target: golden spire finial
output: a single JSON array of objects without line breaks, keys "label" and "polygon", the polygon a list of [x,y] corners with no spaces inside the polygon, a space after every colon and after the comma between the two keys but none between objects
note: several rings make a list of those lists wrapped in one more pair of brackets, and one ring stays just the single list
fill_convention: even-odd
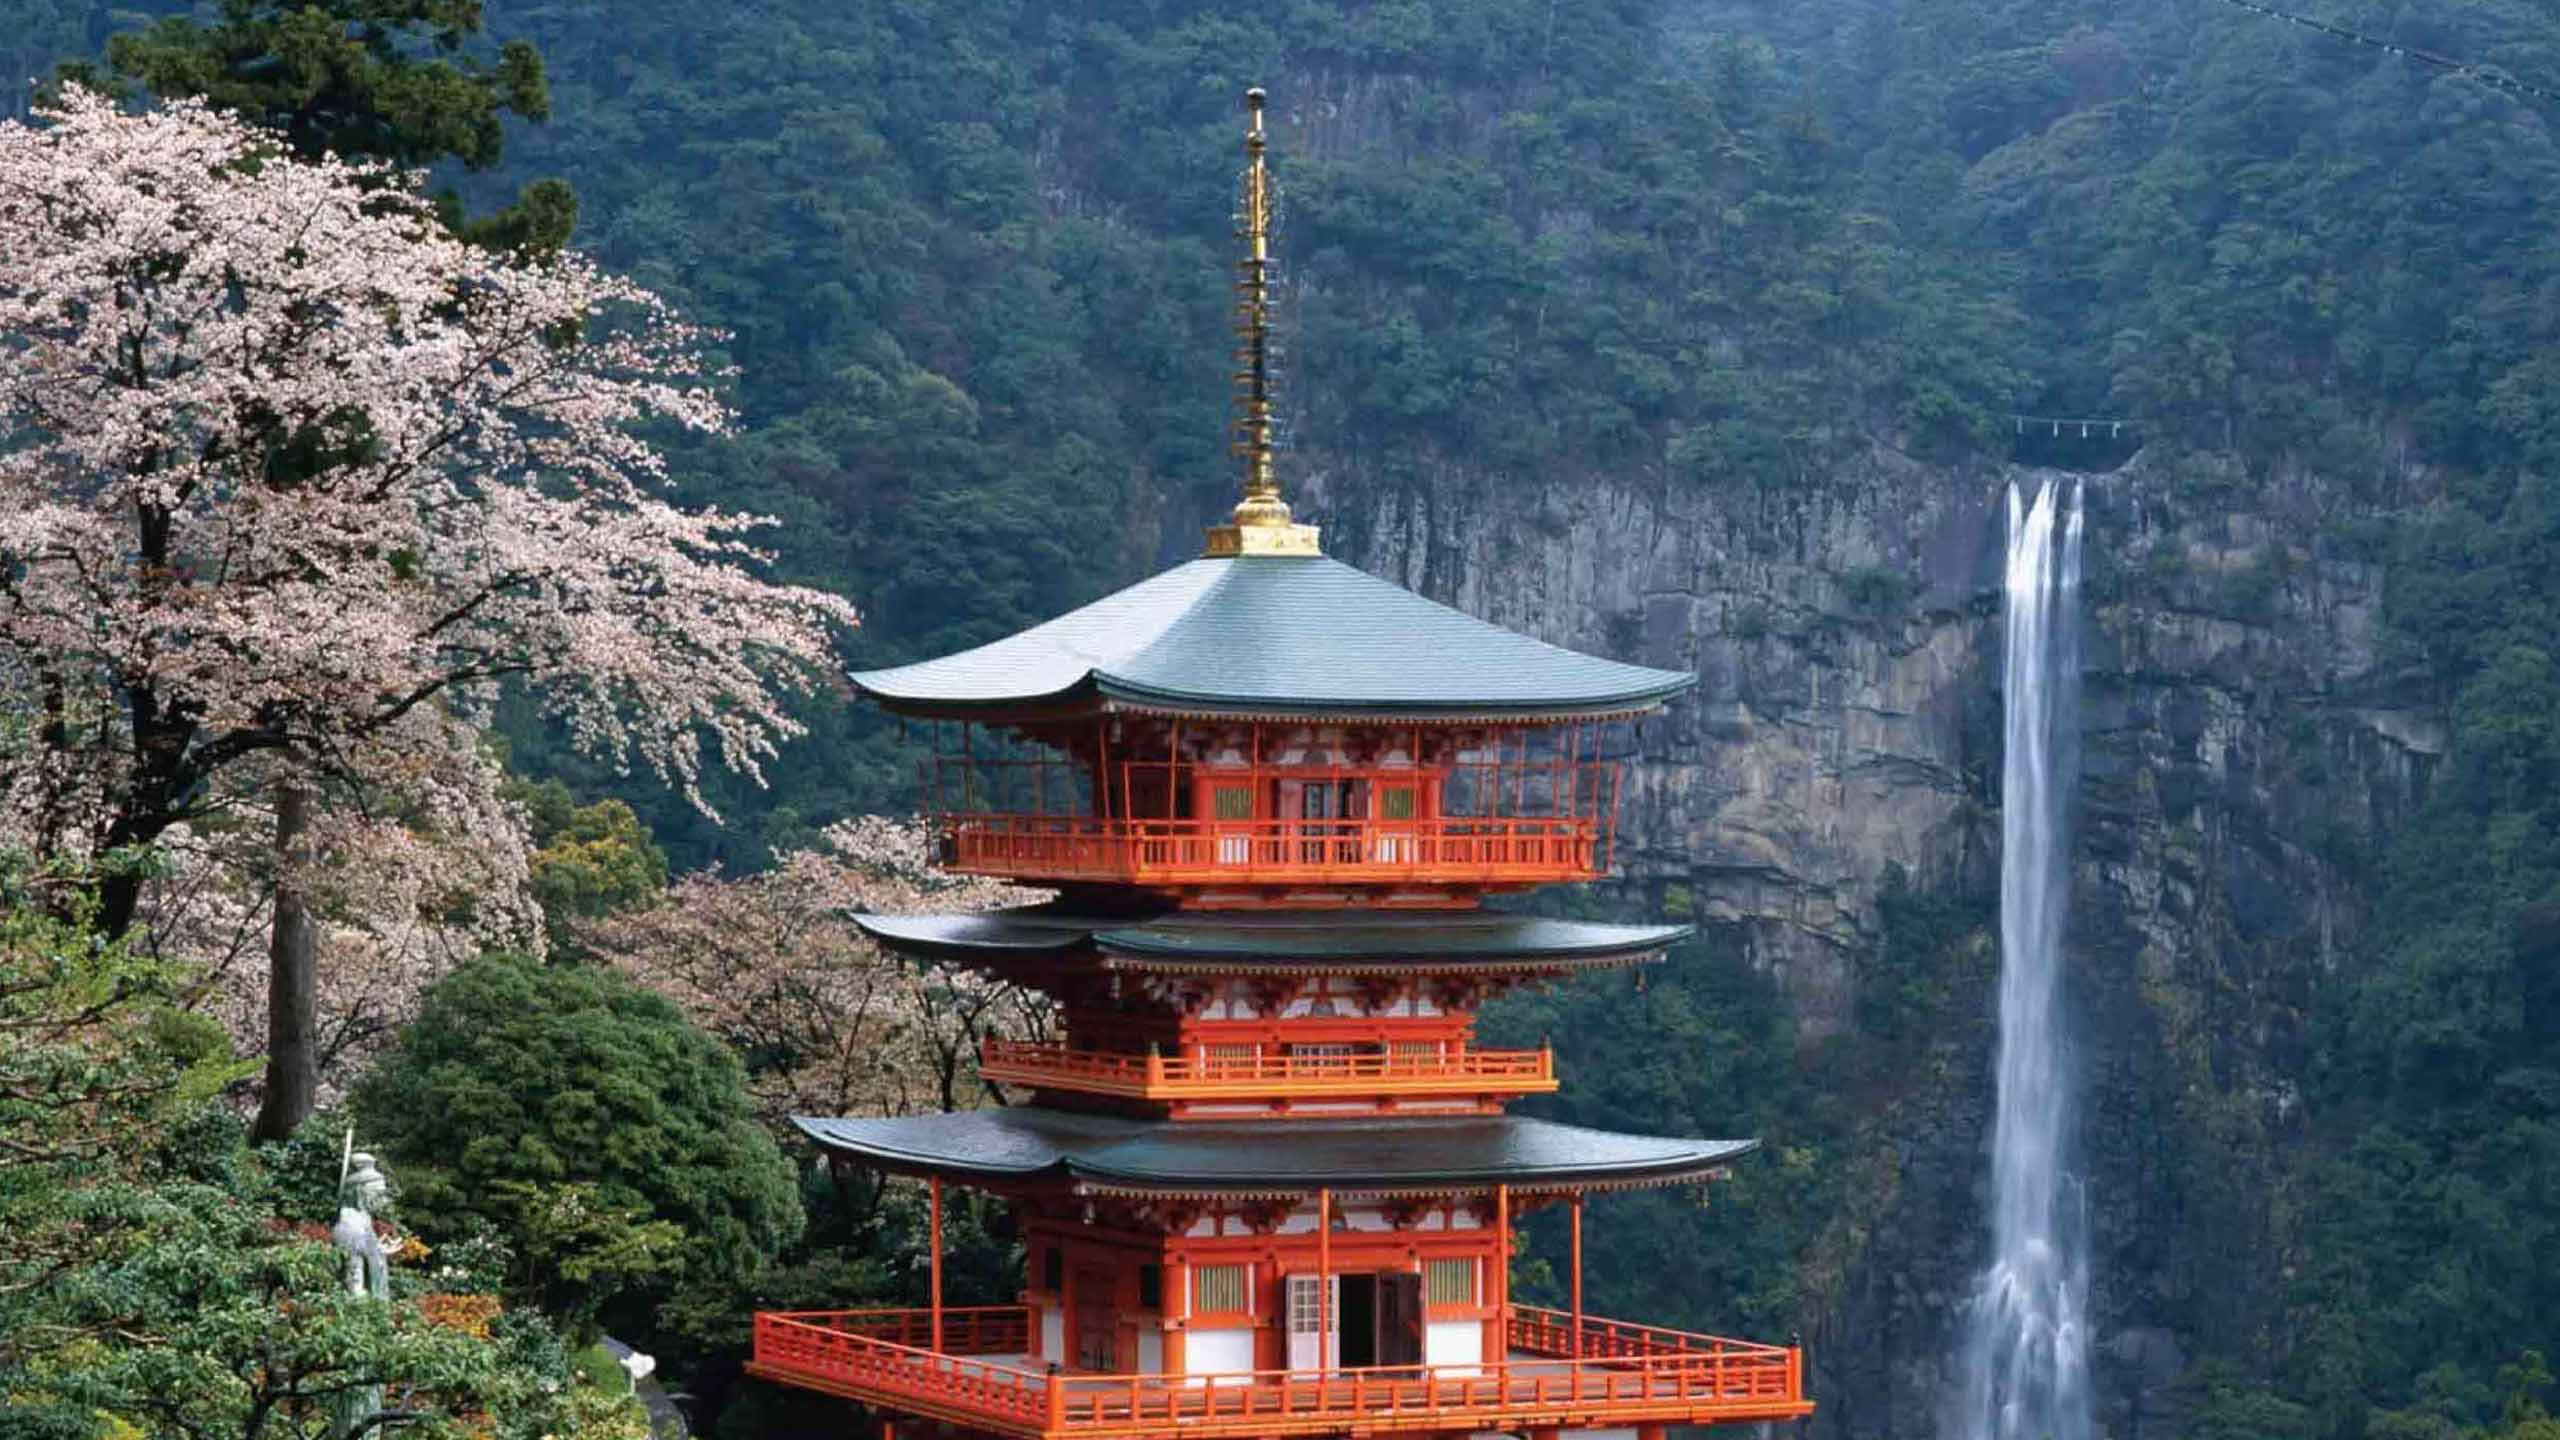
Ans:
[{"label": "golden spire finial", "polygon": [[1243,247],[1237,287],[1236,327],[1239,340],[1231,450],[1242,462],[1243,499],[1234,509],[1230,523],[1210,529],[1207,555],[1318,554],[1317,527],[1293,523],[1291,509],[1282,499],[1275,474],[1270,365],[1270,237],[1272,190],[1267,167],[1263,114],[1265,94],[1258,86],[1245,92],[1249,121],[1244,143],[1246,156],[1237,233]]}]

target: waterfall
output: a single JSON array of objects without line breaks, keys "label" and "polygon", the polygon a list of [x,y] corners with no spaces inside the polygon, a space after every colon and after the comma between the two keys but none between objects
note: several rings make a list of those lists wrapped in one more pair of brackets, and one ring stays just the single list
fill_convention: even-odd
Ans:
[{"label": "waterfall", "polygon": [[2071,865],[2068,803],[2076,774],[2080,664],[2077,615],[2082,527],[2080,483],[2057,478],[2043,485],[2029,505],[2013,483],[2008,492],[2009,539],[2005,589],[2005,752],[2002,782],[2001,970],[1995,1112],[1991,1162],[1991,1252],[1966,1312],[1959,1415],[1947,1440],[2089,1440],[2092,1429],[2087,1367],[2085,1206],[2071,1172],[2077,1078],[2070,1069],[2070,1032],[2059,1007]]}]

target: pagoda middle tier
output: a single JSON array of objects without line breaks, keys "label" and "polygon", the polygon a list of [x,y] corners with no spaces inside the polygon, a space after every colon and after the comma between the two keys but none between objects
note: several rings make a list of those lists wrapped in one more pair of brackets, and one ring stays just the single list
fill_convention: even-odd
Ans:
[{"label": "pagoda middle tier", "polygon": [[1553,1054],[1548,1048],[1485,1048],[1475,1043],[1476,1010],[1507,986],[1640,963],[1691,933],[1689,927],[1607,925],[1486,912],[1160,912],[1098,915],[1070,901],[982,914],[856,917],[872,936],[893,951],[970,967],[1048,993],[1058,1000],[1064,1037],[1045,1041],[987,1040],[980,1056],[984,1079],[1029,1090],[1038,1104],[1188,1120],[1492,1114],[1513,1098],[1558,1088]]}]

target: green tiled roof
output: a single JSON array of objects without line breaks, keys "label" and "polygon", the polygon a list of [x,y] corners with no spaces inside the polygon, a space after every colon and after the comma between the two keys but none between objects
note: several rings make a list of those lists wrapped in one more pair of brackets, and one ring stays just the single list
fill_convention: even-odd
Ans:
[{"label": "green tiled roof", "polygon": [[1192,561],[1049,622],[981,647],[934,660],[853,675],[860,689],[894,711],[953,716],[1016,707],[1075,707],[1109,702],[1178,713],[1257,715],[1335,714],[1417,719],[1574,717],[1644,712],[1694,683],[1693,675],[1632,665],[1568,651],[1495,626],[1324,557],[1247,556]]},{"label": "green tiled roof", "polygon": [[826,1151],[892,1171],[990,1182],[1073,1181],[1101,1188],[1194,1193],[1224,1191],[1302,1192],[1318,1187],[1392,1189],[1492,1185],[1577,1187],[1674,1183],[1701,1178],[1757,1148],[1759,1141],[1663,1138],[1614,1133],[1516,1116],[1313,1121],[1171,1122],[1017,1106],[1001,1109],[893,1118],[794,1118],[794,1124]]},{"label": "green tiled roof", "polygon": [[1592,923],[1489,911],[1213,913],[1176,911],[1154,916],[1080,914],[1072,903],[1055,902],[1009,910],[947,915],[856,915],[855,923],[890,948],[998,966],[1011,957],[1098,952],[1106,967],[1138,969],[1267,969],[1277,964],[1312,970],[1557,969],[1619,964],[1651,957],[1694,932],[1691,926],[1633,926]]}]

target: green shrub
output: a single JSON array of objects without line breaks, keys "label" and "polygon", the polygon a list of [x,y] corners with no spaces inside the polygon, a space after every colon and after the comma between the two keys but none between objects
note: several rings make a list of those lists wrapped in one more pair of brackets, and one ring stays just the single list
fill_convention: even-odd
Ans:
[{"label": "green shrub", "polygon": [[405,1215],[433,1239],[493,1232],[513,1254],[509,1291],[589,1330],[618,1296],[635,1302],[675,1287],[735,1288],[751,1281],[798,1235],[803,1222],[792,1168],[753,1117],[737,1058],[665,1001],[610,972],[491,956],[464,966],[428,990],[419,1016],[352,1097],[364,1138],[392,1156]]}]

